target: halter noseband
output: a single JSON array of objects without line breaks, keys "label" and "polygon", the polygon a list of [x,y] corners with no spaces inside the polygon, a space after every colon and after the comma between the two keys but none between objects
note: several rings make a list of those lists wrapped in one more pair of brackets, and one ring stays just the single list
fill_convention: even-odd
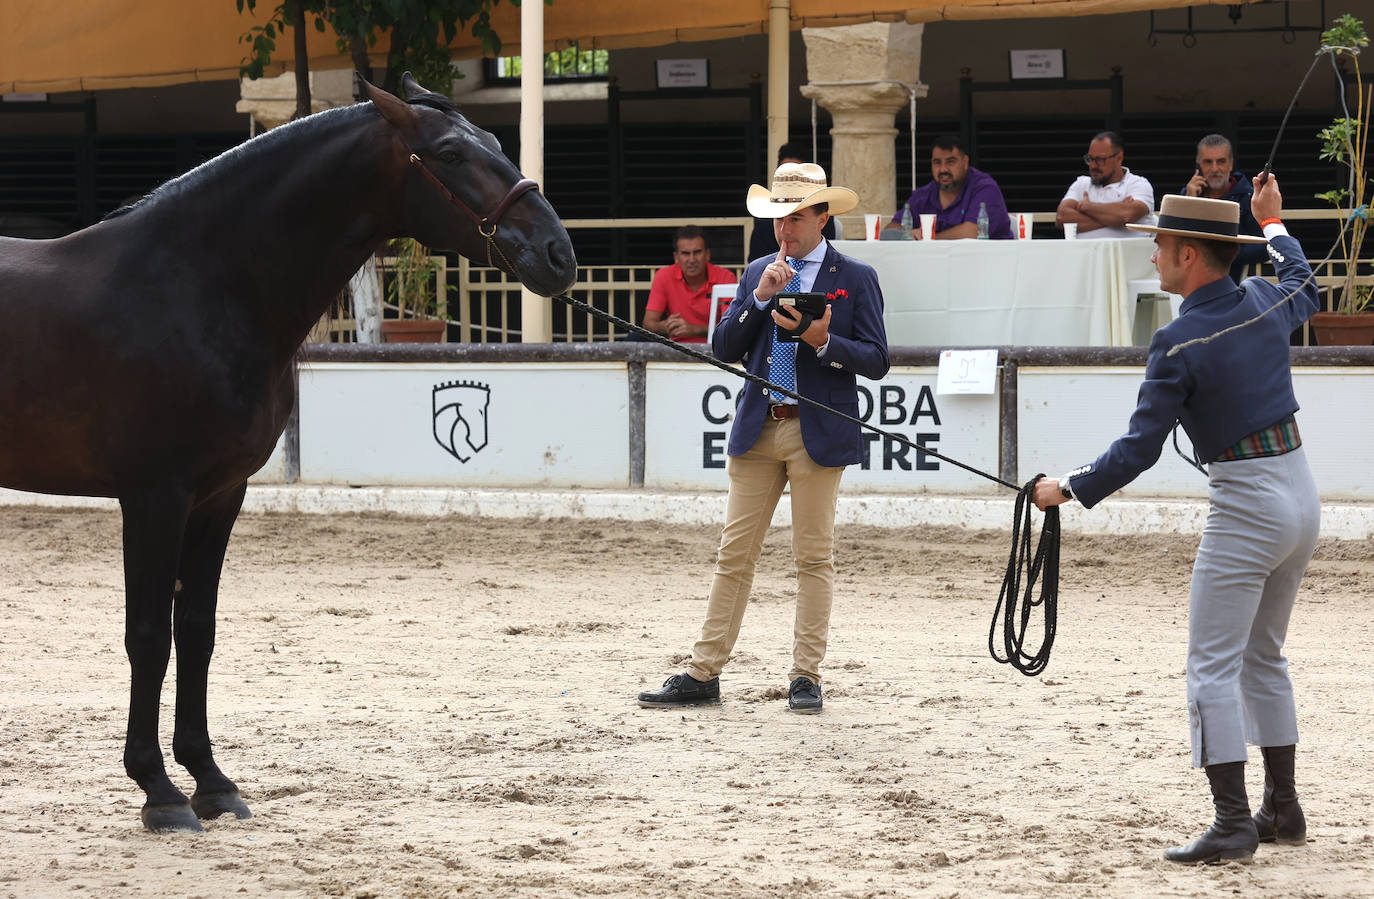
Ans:
[{"label": "halter noseband", "polygon": [[501,257],[507,271],[518,278],[510,261],[495,243],[494,238],[499,220],[513,202],[527,192],[538,188],[537,182],[531,179],[522,179],[511,186],[507,193],[489,215],[479,215],[449,190],[445,184],[426,166],[418,154],[410,149],[409,162],[453,204],[463,211],[476,224],[478,232],[487,240],[487,260],[490,267],[497,268],[492,259],[492,248]]}]

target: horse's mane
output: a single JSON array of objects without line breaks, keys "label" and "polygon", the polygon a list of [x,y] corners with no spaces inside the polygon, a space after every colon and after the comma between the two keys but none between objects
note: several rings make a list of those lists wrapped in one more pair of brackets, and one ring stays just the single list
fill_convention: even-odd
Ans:
[{"label": "horse's mane", "polygon": [[154,205],[164,198],[191,191],[208,181],[227,177],[232,178],[234,172],[255,164],[263,157],[279,150],[283,143],[304,138],[324,129],[341,117],[360,115],[375,108],[369,102],[333,108],[281,125],[231,148],[185,173],[164,183],[133,203],[119,207],[104,217],[103,221],[118,218],[144,207]]},{"label": "horse's mane", "polygon": [[[155,203],[165,197],[191,191],[207,181],[232,176],[233,172],[253,164],[262,156],[277,151],[284,142],[305,138],[327,127],[338,117],[363,115],[376,109],[371,102],[332,108],[279,126],[234,147],[154,189],[135,202],[117,208],[104,217],[103,221],[118,218]],[[426,91],[409,100],[411,104],[425,106],[441,112],[461,113],[459,108],[448,96]]]},{"label": "horse's mane", "polygon": [[100,221],[106,221],[120,217],[143,205],[150,195],[146,195],[135,202],[122,205],[104,216]]},{"label": "horse's mane", "polygon": [[457,112],[461,114],[459,107],[447,96],[431,92],[427,92],[418,95],[408,101],[410,104],[426,106],[442,112]]}]

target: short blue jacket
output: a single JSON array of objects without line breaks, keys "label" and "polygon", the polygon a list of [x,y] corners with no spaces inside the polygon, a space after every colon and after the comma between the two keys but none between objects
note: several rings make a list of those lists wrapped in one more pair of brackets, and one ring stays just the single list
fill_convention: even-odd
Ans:
[{"label": "short blue jacket", "polygon": [[[856,373],[877,381],[886,375],[890,365],[883,316],[883,299],[875,270],[867,264],[840,254],[829,243],[812,289],[816,292],[836,293],[831,305],[830,340],[823,360],[809,344],[798,341],[796,359],[797,393],[857,418],[859,413]],[[752,295],[764,268],[776,257],[765,257],[751,261],[740,281],[736,297],[711,336],[714,355],[726,362],[743,362],[749,372],[766,379],[774,322],[768,311],[757,309]],[[836,468],[861,461],[860,427],[803,402],[799,416],[805,448],[815,463]],[[758,439],[770,401],[765,388],[751,382],[742,387],[728,444],[728,455],[736,456],[748,451]]]},{"label": "short blue jacket", "polygon": [[[1118,439],[1095,462],[1069,473],[1074,496],[1089,509],[1154,465],[1176,421],[1182,424],[1201,460],[1210,461],[1244,437],[1283,420],[1299,409],[1292,387],[1290,364],[1290,334],[1318,309],[1318,292],[1312,282],[1298,288],[1311,272],[1299,242],[1290,236],[1277,235],[1266,246],[1280,278],[1277,286],[1258,278],[1246,279],[1240,286],[1224,277],[1195,290],[1183,301],[1179,317],[1157,331],[1150,346],[1145,375],[1127,433]],[[1208,336],[1259,315],[1293,291],[1295,295],[1259,321],[1207,343],[1195,344],[1170,357],[1168,350],[1191,339]]]}]

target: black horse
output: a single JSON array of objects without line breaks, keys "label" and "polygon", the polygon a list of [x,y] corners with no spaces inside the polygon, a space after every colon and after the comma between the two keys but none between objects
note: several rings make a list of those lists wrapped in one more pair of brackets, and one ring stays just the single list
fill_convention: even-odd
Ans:
[{"label": "black horse", "polygon": [[[200,831],[199,818],[251,816],[236,787],[214,762],[206,715],[207,674],[214,643],[217,591],[225,550],[251,474],[268,459],[295,402],[293,359],[312,326],[355,271],[386,241],[402,235],[508,269],[534,292],[550,297],[569,288],[577,270],[571,242],[554,209],[505,157],[493,136],[468,122],[447,98],[426,91],[407,74],[403,81],[406,102],[368,85],[372,102],[314,114],[236,147],[89,228],[55,240],[0,240],[0,485],[32,492],[117,497],[123,514],[127,651],[133,671],[124,768],[146,793],[142,822],[151,831]],[[168,779],[158,738],[159,698],[175,638],[177,683],[173,756],[196,779],[190,800]]]}]

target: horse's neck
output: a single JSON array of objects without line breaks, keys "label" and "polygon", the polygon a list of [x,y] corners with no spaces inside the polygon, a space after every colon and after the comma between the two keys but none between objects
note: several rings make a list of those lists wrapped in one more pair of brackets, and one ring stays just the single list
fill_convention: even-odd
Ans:
[{"label": "horse's neck", "polygon": [[352,276],[385,239],[395,233],[399,223],[399,188],[392,170],[393,146],[385,137],[386,122],[360,109],[346,110],[260,146],[246,145],[223,177],[206,177],[174,199],[185,210],[173,217],[183,227],[170,241],[187,247],[187,253],[213,253],[215,269],[234,279],[233,300],[268,346],[290,355]]}]

